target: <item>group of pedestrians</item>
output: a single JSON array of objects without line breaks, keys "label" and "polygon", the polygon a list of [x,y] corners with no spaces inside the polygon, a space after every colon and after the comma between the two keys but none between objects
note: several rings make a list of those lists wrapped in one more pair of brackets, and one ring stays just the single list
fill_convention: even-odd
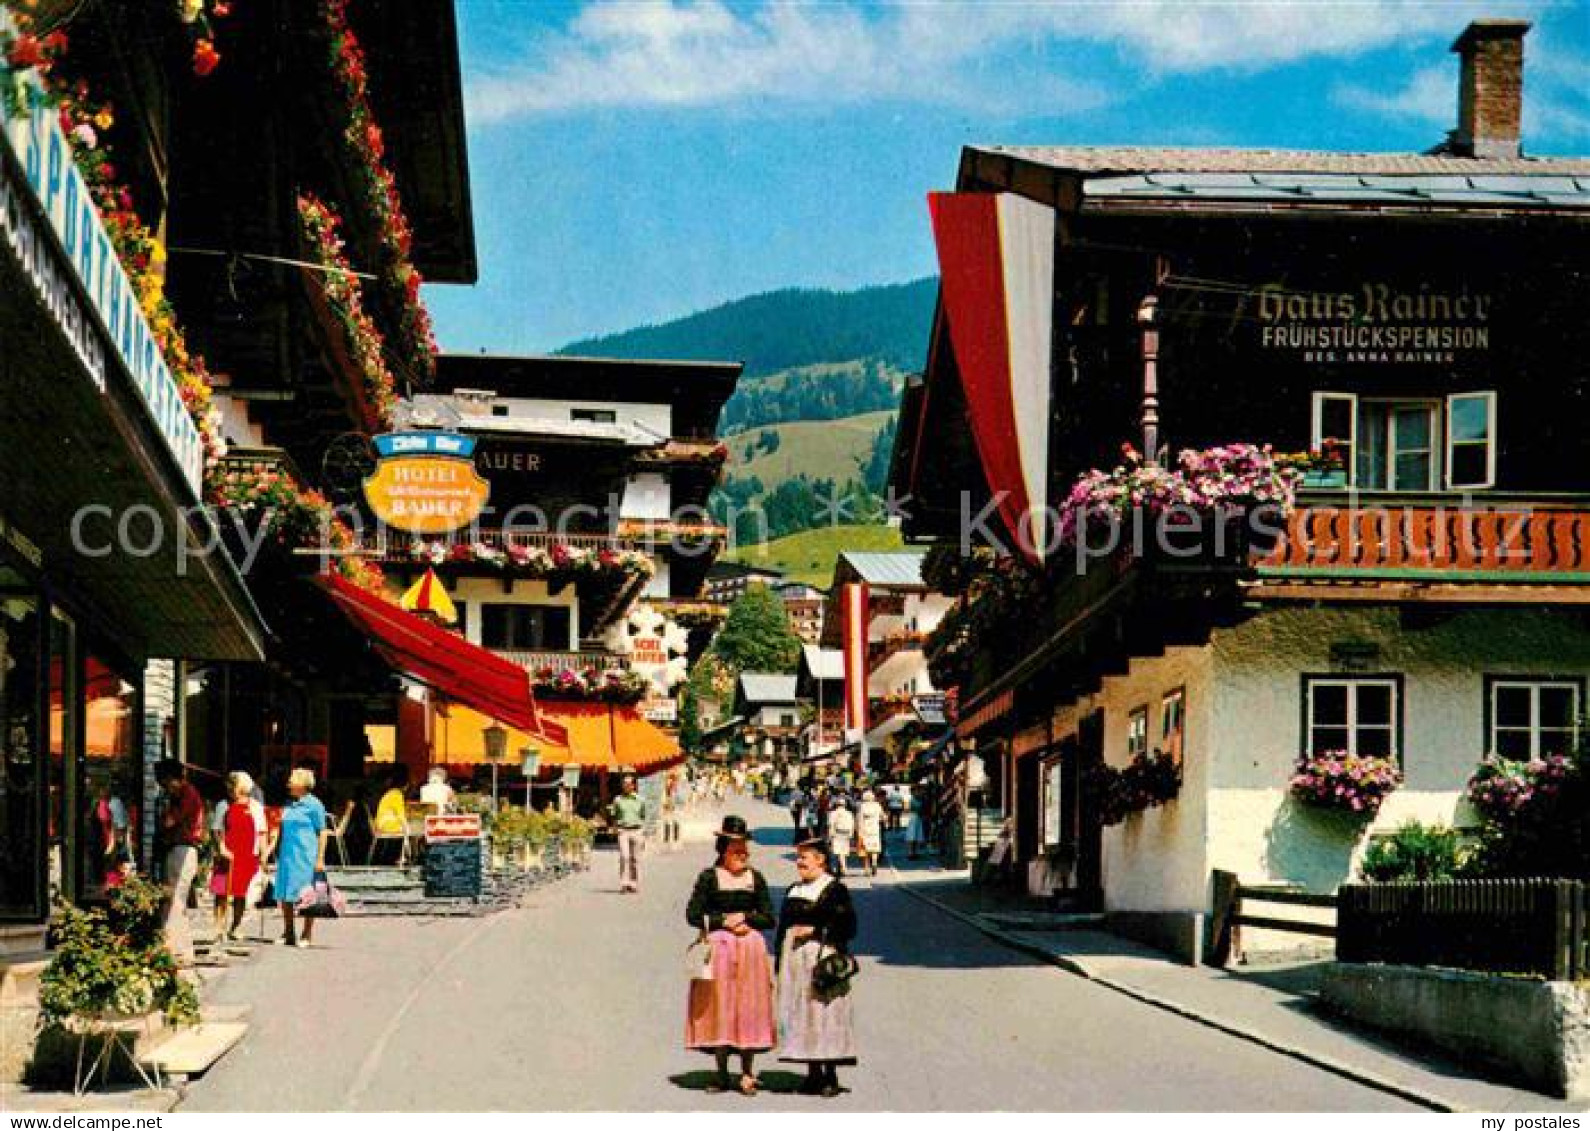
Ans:
[{"label": "group of pedestrians", "polygon": [[[807,1067],[801,1093],[832,1097],[841,1094],[837,1068],[857,1063],[850,985],[857,966],[848,951],[858,929],[854,906],[845,885],[828,870],[827,844],[819,838],[797,838],[794,881],[775,920],[768,880],[749,864],[752,838],[743,818],[726,816],[716,834],[714,863],[698,875],[686,911],[686,920],[700,932],[708,951],[705,968],[695,972],[689,987],[685,1047],[713,1055],[717,1071],[707,1091],[736,1090],[749,1097],[759,1091],[755,1057],[777,1048],[780,1059]],[[762,932],[777,928],[771,956]],[[738,1058],[739,1079],[730,1076],[730,1061]]]},{"label": "group of pedestrians", "polygon": [[[157,765],[155,775],[164,795],[158,823],[167,900],[164,923],[166,944],[179,968],[191,967],[196,959],[186,911],[199,871],[201,850],[210,839],[214,852],[209,889],[214,899],[217,937],[234,939],[246,908],[268,896],[279,906],[283,924],[279,944],[306,948],[311,944],[315,918],[299,918],[296,907],[301,895],[324,870],[330,828],[325,807],[314,794],[316,779],[311,767],[294,768],[286,781],[290,802],[279,810],[279,822],[272,826],[253,777],[240,771],[227,775],[226,796],[207,820],[207,806],[179,760],[167,759]],[[274,873],[266,869],[274,859]]]},{"label": "group of pedestrians", "polygon": [[[902,828],[909,799],[907,787],[853,788],[835,785],[804,789],[797,786],[790,795],[789,808],[797,840],[809,839],[824,842],[830,854],[832,869],[841,878],[849,872],[851,854],[857,856],[862,872],[874,876],[886,855],[885,830]],[[913,854],[923,838],[920,814],[913,809],[907,838]]]}]

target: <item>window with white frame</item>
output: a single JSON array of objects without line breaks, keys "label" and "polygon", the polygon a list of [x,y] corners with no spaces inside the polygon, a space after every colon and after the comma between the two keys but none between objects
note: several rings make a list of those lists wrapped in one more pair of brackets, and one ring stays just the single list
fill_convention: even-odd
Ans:
[{"label": "window with white frame", "polygon": [[1305,678],[1305,720],[1307,751],[1312,754],[1340,751],[1359,756],[1398,757],[1399,683],[1395,679],[1383,677],[1320,677]]},{"label": "window with white frame", "polygon": [[1488,680],[1489,752],[1506,758],[1524,760],[1571,752],[1576,735],[1581,706],[1582,688],[1579,680],[1495,677]]},{"label": "window with white frame", "polygon": [[1178,688],[1162,696],[1160,719],[1160,750],[1179,764],[1182,760],[1185,730],[1185,689]]},{"label": "window with white frame", "polygon": [[1408,491],[1461,490],[1493,487],[1496,480],[1496,393],[1488,391],[1457,394],[1443,398],[1369,398],[1341,392],[1314,392],[1310,446],[1320,450],[1330,442],[1341,450],[1349,484],[1367,490]]},{"label": "window with white frame", "polygon": [[1128,715],[1127,738],[1127,754],[1129,758],[1146,753],[1148,748],[1148,708],[1146,704],[1132,710]]}]

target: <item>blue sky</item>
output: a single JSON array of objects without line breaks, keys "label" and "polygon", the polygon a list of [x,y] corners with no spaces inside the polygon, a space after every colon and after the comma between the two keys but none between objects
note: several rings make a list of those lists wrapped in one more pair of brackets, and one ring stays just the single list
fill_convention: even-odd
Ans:
[{"label": "blue sky", "polygon": [[960,149],[966,143],[1169,144],[1410,151],[1436,143],[1455,118],[1457,61],[1447,48],[1472,16],[1522,16],[1536,21],[1527,43],[1525,147],[1529,153],[1590,153],[1590,5],[1583,0],[1353,0],[1221,0],[978,0],[720,2],[716,0],[459,0],[480,275],[474,288],[432,286],[426,291],[445,350],[521,353],[550,349],[577,337],[663,320],[758,291],[793,285],[846,288],[918,277],[935,271],[924,196],[952,185]]}]

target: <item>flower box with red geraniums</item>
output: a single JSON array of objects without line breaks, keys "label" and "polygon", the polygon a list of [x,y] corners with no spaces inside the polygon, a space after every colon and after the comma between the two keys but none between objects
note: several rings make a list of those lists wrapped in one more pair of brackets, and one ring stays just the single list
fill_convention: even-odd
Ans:
[{"label": "flower box with red geraniums", "polygon": [[1314,807],[1370,816],[1377,813],[1385,799],[1402,784],[1403,774],[1391,758],[1351,755],[1344,751],[1329,751],[1300,757],[1289,786],[1292,796],[1302,803]]},{"label": "flower box with red geraniums", "polygon": [[1080,477],[1060,505],[1059,536],[1061,545],[1073,544],[1089,526],[1119,527],[1137,513],[1155,521],[1166,515],[1171,527],[1208,515],[1234,515],[1269,507],[1284,516],[1292,510],[1301,472],[1276,460],[1269,446],[1236,443],[1203,450],[1182,450],[1174,470],[1147,462],[1130,444],[1122,447],[1123,462],[1110,471],[1092,470]]},{"label": "flower box with red geraniums", "polygon": [[454,542],[415,540],[399,551],[410,559],[433,565],[456,564],[486,564],[506,572],[530,576],[623,574],[651,576],[656,568],[648,555],[635,551],[604,548],[595,549],[562,543],[552,543],[548,546],[511,543],[501,545],[489,542]]},{"label": "flower box with red geraniums", "polygon": [[652,681],[643,674],[627,669],[559,669],[548,666],[537,670],[532,677],[532,689],[536,696],[551,700],[594,701],[625,705],[631,705],[646,697],[652,687]]},{"label": "flower box with red geraniums", "polygon": [[1505,823],[1524,814],[1534,805],[1554,800],[1579,770],[1573,760],[1563,755],[1552,755],[1545,758],[1522,761],[1493,757],[1485,759],[1467,783],[1466,797],[1486,821]]},{"label": "flower box with red geraniums", "polygon": [[1159,751],[1135,755],[1127,765],[1119,768],[1100,761],[1093,764],[1088,771],[1087,784],[1102,825],[1109,826],[1119,824],[1129,816],[1163,805],[1179,796],[1181,784],[1181,765],[1172,755]]}]

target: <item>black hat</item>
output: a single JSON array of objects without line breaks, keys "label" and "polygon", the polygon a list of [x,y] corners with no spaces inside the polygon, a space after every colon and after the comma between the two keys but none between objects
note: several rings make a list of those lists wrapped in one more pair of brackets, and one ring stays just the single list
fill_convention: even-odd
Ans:
[{"label": "black hat", "polygon": [[729,814],[723,818],[722,825],[715,835],[719,836],[734,839],[753,840],[747,825],[743,818]]},{"label": "black hat", "polygon": [[806,849],[810,849],[822,851],[826,853],[827,845],[824,839],[820,837],[808,837],[795,843],[794,848],[797,850]]}]

